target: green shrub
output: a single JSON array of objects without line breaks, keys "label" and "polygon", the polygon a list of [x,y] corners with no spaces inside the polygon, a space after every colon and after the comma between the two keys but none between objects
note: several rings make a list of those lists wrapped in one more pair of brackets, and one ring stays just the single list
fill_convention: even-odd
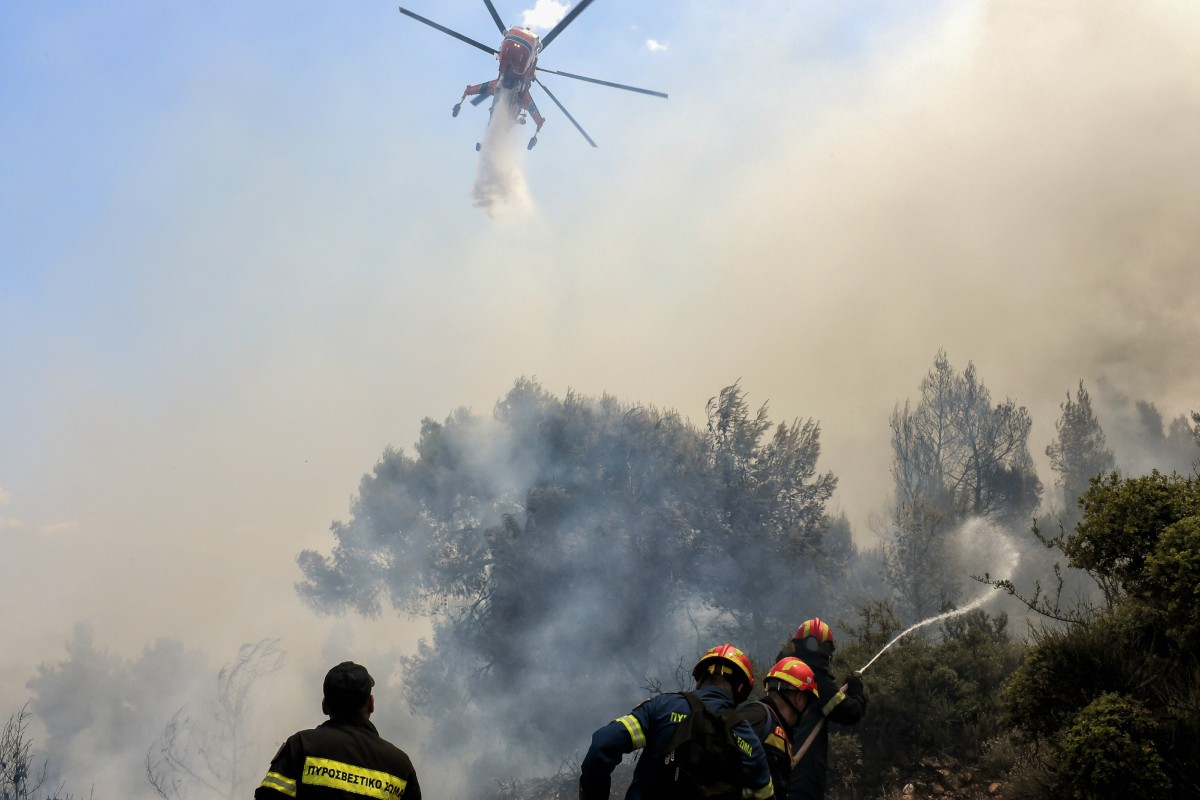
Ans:
[{"label": "green shrub", "polygon": [[[878,790],[886,780],[888,766],[914,763],[929,755],[964,760],[979,758],[987,741],[1005,733],[999,688],[1020,663],[1023,647],[1009,639],[1004,614],[993,617],[978,609],[947,621],[936,639],[917,631],[896,643],[863,674],[869,701],[866,717],[851,730],[858,738],[863,749],[860,789]],[[856,640],[838,649],[838,667],[848,672],[865,664],[897,632],[887,630],[894,621],[883,605],[859,612],[865,624],[856,630],[846,624]]]},{"label": "green shrub", "polygon": [[1174,523],[1164,530],[1153,553],[1147,559],[1143,577],[1139,582],[1139,600],[1157,607],[1161,612],[1166,634],[1176,647],[1183,651],[1195,652],[1200,649],[1200,615],[1195,611],[1200,605],[1200,516],[1191,516]]},{"label": "green shrub", "polygon": [[1131,659],[1130,652],[1141,652],[1131,640],[1135,636],[1116,616],[1101,616],[1087,626],[1071,626],[1065,629],[1042,629],[1036,633],[1034,645],[1026,652],[1023,663],[1003,690],[1003,704],[1012,724],[1037,737],[1051,737],[1072,719],[1097,696],[1108,691],[1119,691],[1138,682],[1136,673],[1143,665],[1140,659]]},{"label": "green shrub", "polygon": [[1060,735],[1059,748],[1060,755],[1059,792],[1075,800],[1102,800],[1107,797],[1125,800],[1149,800],[1170,796],[1171,783],[1163,772],[1163,762],[1153,742],[1158,727],[1147,710],[1135,700],[1115,693],[1105,693],[1088,705]]}]

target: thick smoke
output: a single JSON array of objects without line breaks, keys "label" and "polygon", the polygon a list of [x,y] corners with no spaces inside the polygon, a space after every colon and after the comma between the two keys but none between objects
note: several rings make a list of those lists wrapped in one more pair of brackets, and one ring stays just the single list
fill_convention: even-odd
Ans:
[{"label": "thick smoke", "polygon": [[[472,190],[472,199],[475,206],[481,208],[492,218],[504,218],[527,215],[534,208],[523,170],[524,143],[518,146],[519,133],[527,132],[527,128],[516,123],[517,118],[508,112],[513,100],[511,90],[501,88],[497,91],[482,141],[475,180]],[[528,131],[532,135],[532,127]]]},{"label": "thick smoke", "polygon": [[500,402],[491,421],[458,412],[441,424],[427,420],[412,457],[393,450],[364,478],[349,521],[335,524],[331,556],[307,550],[299,560],[307,578],[300,591],[318,610],[378,613],[393,607],[432,616],[434,634],[403,667],[411,707],[433,723],[422,753],[432,761],[431,780],[465,779],[476,789],[496,778],[552,774],[565,762],[581,757],[591,731],[631,707],[655,685],[674,690],[676,670],[716,643],[732,641],[754,656],[762,667],[802,616],[820,614],[844,588],[845,567],[825,545],[824,505],[836,481],[815,471],[819,431],[813,423],[769,424],[765,408],[755,415],[736,386],[710,403],[708,427],[691,426],[673,413],[625,405],[612,398],[554,397],[524,379]]},{"label": "thick smoke", "polygon": [[[1164,473],[1176,472],[1189,476],[1200,467],[1200,451],[1190,415],[1182,413],[1167,418],[1153,402],[1132,398],[1115,388],[1109,381],[1101,380],[1097,384],[1096,399],[1096,415],[1116,459],[1119,473],[1126,476],[1148,475],[1154,469]],[[1200,407],[1200,398],[1195,405]]]},{"label": "thick smoke", "polygon": [[[768,58],[801,50],[788,33],[697,74],[706,114],[690,116],[675,90],[660,132],[621,152],[631,163],[577,226],[565,224],[533,301],[498,290],[459,298],[466,319],[507,321],[486,327],[445,324],[439,302],[406,317],[380,298],[426,296],[444,283],[379,285],[375,251],[394,248],[395,232],[353,202],[365,186],[394,187],[386,174],[373,184],[357,165],[330,164],[353,222],[330,213],[326,190],[313,205],[278,203],[281,189],[312,190],[292,168],[198,182],[181,164],[222,165],[271,164],[280,140],[263,138],[237,160],[211,145],[254,132],[231,124],[227,74],[208,91],[216,101],[163,120],[191,133],[137,169],[147,203],[189,196],[193,203],[131,222],[104,219],[113,241],[84,235],[79,249],[131,285],[160,287],[152,311],[121,296],[113,307],[139,337],[169,342],[181,331],[193,350],[163,350],[198,375],[170,371],[186,400],[173,405],[146,386],[148,403],[164,403],[160,420],[126,395],[159,365],[138,359],[113,369],[117,390],[98,376],[112,365],[85,347],[74,357],[98,363],[94,375],[70,361],[46,359],[63,384],[14,366],[44,404],[62,406],[62,442],[39,434],[27,470],[65,486],[44,503],[53,522],[67,514],[107,540],[36,544],[10,534],[6,552],[14,608],[42,595],[32,627],[41,632],[78,617],[78,595],[104,620],[137,618],[139,626],[119,624],[126,639],[179,621],[164,609],[205,607],[205,621],[186,616],[190,648],[250,625],[275,626],[292,611],[262,602],[290,591],[290,553],[315,541],[331,511],[308,496],[344,493],[340,477],[358,470],[397,425],[454,402],[484,402],[520,369],[535,369],[555,382],[681,405],[718,377],[738,375],[786,409],[801,408],[821,419],[831,465],[842,480],[840,502],[856,522],[884,502],[887,493],[886,416],[942,345],[980,364],[999,391],[1031,406],[1034,456],[1051,437],[1057,405],[1079,378],[1108,375],[1116,391],[1158,404],[1122,400],[1123,418],[1096,396],[1098,414],[1124,472],[1170,467],[1125,443],[1124,422],[1155,440],[1175,440],[1174,415],[1200,408],[1194,351],[1200,335],[1200,294],[1194,291],[1199,228],[1200,21],[1191,2],[1073,0],[1061,3],[962,3],[915,35],[864,43],[873,63],[847,56],[833,66]],[[410,652],[414,629],[386,613],[373,636],[323,646],[325,626],[307,616],[288,648],[311,646],[279,678],[263,741],[268,750],[292,730],[319,721],[320,670],[345,657],[362,660],[381,678],[380,727],[406,748],[427,740],[430,753],[462,755],[412,722],[399,699],[407,677],[384,644]],[[82,795],[94,776],[121,773],[129,789],[95,796],[144,796],[141,741],[114,755],[106,730],[111,710],[134,704],[101,675],[80,670],[77,690],[53,686],[66,716],[57,717],[51,757],[70,765],[70,788]],[[261,361],[226,361],[218,332],[189,310],[180,329],[156,322],[181,308],[225,310],[222,319],[256,320],[300,346],[276,349],[242,325],[232,327]],[[597,582],[577,591],[577,605],[556,609],[549,630],[612,625],[613,619],[581,613],[628,585]],[[526,683],[562,698],[583,727],[597,725],[643,693],[578,711],[574,691],[589,680],[546,687],[534,669]],[[516,201],[487,211],[527,207],[521,140],[510,129],[507,147],[488,147],[479,160],[506,155],[515,166]],[[19,644],[5,662],[11,710],[21,707],[24,673],[49,647],[25,658]],[[700,606],[671,609],[692,651],[708,643],[691,625],[719,634]],[[86,279],[46,321],[45,335],[91,304]],[[505,724],[524,698],[517,692],[491,716],[497,740],[519,741],[524,732]],[[733,159],[714,145],[714,132],[732,129],[747,134]],[[258,585],[259,593],[210,593],[232,574]],[[411,258],[440,267],[448,257],[440,242]],[[300,235],[294,220],[327,217],[335,224]],[[420,760],[430,779],[463,771]],[[733,109],[711,125],[712,93]],[[773,74],[781,76],[778,96],[754,90]],[[185,698],[166,692],[159,709],[168,716]],[[4,513],[9,522],[37,514],[14,505]],[[468,259],[482,263],[493,245],[483,240]],[[761,20],[748,13],[744,29],[758,37]],[[149,591],[139,572],[167,576]],[[133,730],[131,738],[160,730],[157,720]],[[847,607],[834,601],[811,611],[835,614]],[[373,341],[365,367],[350,357]],[[168,462],[185,469],[180,493]],[[186,268],[161,269],[177,253]],[[115,270],[128,259],[145,272]],[[205,595],[187,582],[200,573]],[[214,551],[222,565],[203,570]],[[171,569],[141,570],[148,560]]]}]

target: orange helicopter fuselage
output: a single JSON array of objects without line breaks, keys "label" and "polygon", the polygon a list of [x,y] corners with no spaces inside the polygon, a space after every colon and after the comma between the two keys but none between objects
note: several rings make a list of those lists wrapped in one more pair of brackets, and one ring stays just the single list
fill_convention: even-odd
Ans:
[{"label": "orange helicopter fuselage", "polygon": [[529,89],[535,74],[537,57],[542,45],[539,38],[531,29],[514,26],[506,32],[497,54],[499,62],[499,79],[501,87],[519,92]]}]

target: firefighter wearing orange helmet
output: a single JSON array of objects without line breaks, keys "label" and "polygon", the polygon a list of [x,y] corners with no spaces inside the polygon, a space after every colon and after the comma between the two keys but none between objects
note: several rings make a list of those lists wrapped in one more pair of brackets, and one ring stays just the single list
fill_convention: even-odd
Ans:
[{"label": "firefighter wearing orange helmet", "polygon": [[[608,800],[612,773],[625,754],[642,749],[625,800],[676,800],[699,795],[716,798],[770,800],[775,796],[766,755],[751,726],[737,715],[734,706],[747,698],[753,686],[753,672],[748,656],[729,643],[709,649],[697,662],[691,674],[697,682],[693,692],[660,694],[641,703],[628,714],[610,722],[593,733],[591,745],[581,765],[580,800]],[[701,733],[714,734],[705,739],[713,749],[718,738],[728,743],[726,748],[711,751],[708,778],[698,778],[691,768],[701,750]],[[697,782],[712,779],[700,786]]]},{"label": "firefighter wearing orange helmet", "polygon": [[749,723],[765,748],[774,788],[780,798],[786,797],[790,781],[792,755],[794,747],[793,731],[808,709],[819,701],[818,689],[813,671],[800,658],[788,657],[777,661],[763,681],[766,694],[762,700],[743,703],[738,708],[739,715]]}]

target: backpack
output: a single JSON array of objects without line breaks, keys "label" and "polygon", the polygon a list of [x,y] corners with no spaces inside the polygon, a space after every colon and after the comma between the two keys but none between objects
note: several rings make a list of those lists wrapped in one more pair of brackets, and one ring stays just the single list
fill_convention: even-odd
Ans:
[{"label": "backpack", "polygon": [[717,714],[707,708],[694,693],[680,693],[689,703],[689,715],[678,724],[668,743],[659,774],[658,791],[653,795],[681,800],[736,800],[742,798],[742,752],[731,729],[742,720],[734,708]]}]

